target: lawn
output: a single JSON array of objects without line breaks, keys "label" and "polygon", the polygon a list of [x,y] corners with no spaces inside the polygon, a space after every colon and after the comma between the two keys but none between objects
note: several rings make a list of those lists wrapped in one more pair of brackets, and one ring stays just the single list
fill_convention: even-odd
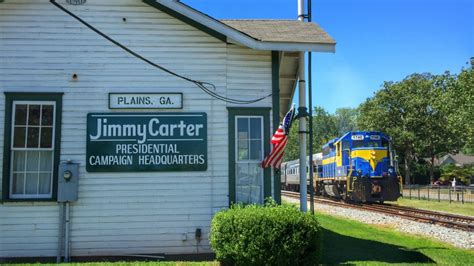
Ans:
[{"label": "lawn", "polygon": [[474,251],[462,250],[443,243],[431,240],[427,238],[419,237],[397,232],[391,229],[378,227],[336,217],[322,214],[317,214],[323,230],[323,245],[322,264],[339,264],[344,263],[364,265],[369,264],[377,265],[388,263],[426,263],[468,265],[474,265]]},{"label": "lawn", "polygon": [[447,201],[436,202],[438,201],[417,200],[405,198],[401,198],[396,202],[388,202],[386,203],[396,204],[402,206],[412,207],[429,210],[447,212],[455,214],[474,216],[474,203],[468,203],[462,204],[458,202],[454,202],[450,203]]}]

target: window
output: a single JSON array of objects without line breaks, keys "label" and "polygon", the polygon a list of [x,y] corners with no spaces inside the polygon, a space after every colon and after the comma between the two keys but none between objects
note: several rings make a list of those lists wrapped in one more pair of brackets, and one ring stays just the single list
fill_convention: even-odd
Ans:
[{"label": "window", "polygon": [[7,98],[6,109],[6,121],[7,130],[10,134],[5,136],[3,180],[3,186],[4,190],[3,199],[19,200],[50,199],[54,199],[56,194],[55,189],[56,185],[55,170],[57,168],[59,143],[57,139],[59,136],[58,124],[59,118],[57,117],[58,109],[61,109],[61,94],[38,94],[6,93]]},{"label": "window", "polygon": [[236,202],[255,203],[263,203],[263,170],[259,165],[263,159],[263,117],[255,116],[237,116],[235,121],[236,125],[236,168]]},{"label": "window", "polygon": [[[265,198],[272,196],[272,168],[267,168],[263,169],[260,165],[265,155],[269,154],[271,149],[270,140],[271,135],[270,128],[270,108],[262,107],[228,107],[228,124],[229,158],[228,162],[229,188],[229,205],[237,202],[250,203],[262,203]],[[275,191],[275,195],[280,194],[276,190],[278,186],[274,186]],[[275,178],[273,182],[279,182],[279,178]],[[287,167],[290,172],[292,167]]]}]

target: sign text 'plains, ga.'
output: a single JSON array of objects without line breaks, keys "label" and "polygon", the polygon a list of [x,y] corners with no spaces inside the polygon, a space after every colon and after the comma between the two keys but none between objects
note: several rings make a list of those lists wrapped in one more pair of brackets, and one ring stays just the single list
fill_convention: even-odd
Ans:
[{"label": "sign text 'plains, ga.'", "polygon": [[86,168],[88,172],[126,172],[149,171],[205,171],[207,167],[207,113],[90,113],[87,118],[87,161]]},{"label": "sign text 'plains, ga.'", "polygon": [[112,109],[181,109],[182,107],[183,96],[182,93],[109,93],[109,108]]}]

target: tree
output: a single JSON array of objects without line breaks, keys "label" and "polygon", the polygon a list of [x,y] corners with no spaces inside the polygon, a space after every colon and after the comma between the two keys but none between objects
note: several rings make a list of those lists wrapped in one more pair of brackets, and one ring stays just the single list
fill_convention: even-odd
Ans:
[{"label": "tree", "polygon": [[[339,130],[338,124],[348,125],[350,122],[338,123],[336,119],[337,115],[333,115],[324,110],[324,108],[320,107],[315,107],[313,114],[313,153],[321,152],[323,145],[333,138],[338,137],[340,129]],[[286,150],[285,152],[284,161],[294,160],[299,158],[299,136],[298,134],[299,122],[297,119],[293,124],[289,134],[289,138]],[[341,117],[341,122],[343,119],[349,121],[355,120],[348,115],[350,112],[341,111],[344,113]],[[309,147],[309,141],[307,141],[307,150]],[[341,108],[349,110],[351,108]]]},{"label": "tree", "polygon": [[414,161],[416,157],[415,144],[417,140],[417,131],[423,123],[418,113],[420,110],[420,104],[422,96],[417,93],[418,86],[413,86],[418,83],[419,76],[411,76],[400,82],[385,82],[382,87],[372,98],[368,98],[359,108],[358,126],[363,130],[381,131],[392,137],[395,150],[402,152],[405,162],[405,181],[410,184],[410,173],[411,165]]},{"label": "tree", "polygon": [[350,131],[355,131],[357,127],[357,122],[358,110],[355,108],[337,108],[334,116],[337,134],[339,136],[341,136],[346,133]]},{"label": "tree", "polygon": [[457,130],[456,134],[460,135],[465,140],[465,146],[463,147],[463,151],[468,154],[474,154],[474,80],[474,59],[472,57],[468,68],[463,68],[458,76],[455,84],[449,92],[446,98],[446,106],[451,110],[449,118],[450,123],[455,126]]},{"label": "tree", "polygon": [[338,130],[335,117],[326,111],[321,107],[314,107],[313,124],[313,140],[312,138],[314,150],[313,152],[317,153],[322,151],[322,146],[330,140],[338,136]]},{"label": "tree", "polygon": [[448,73],[438,76],[426,74],[413,74],[398,82],[385,82],[384,87],[360,106],[359,126],[367,130],[375,130],[384,132],[391,136],[396,150],[402,152],[405,162],[405,181],[409,182],[411,175],[411,168],[417,160],[426,157],[430,157],[430,181],[434,182],[434,162],[435,158],[448,153],[455,153],[464,145],[465,139],[466,123],[473,123],[466,121],[466,106],[465,99],[460,99],[453,96],[461,90],[457,83],[456,78]]},{"label": "tree", "polygon": [[456,77],[447,72],[443,75],[436,76],[426,75],[426,84],[419,93],[424,94],[422,105],[426,107],[418,114],[424,118],[424,123],[417,132],[418,142],[417,146],[418,152],[421,156],[430,158],[429,173],[431,183],[434,183],[434,164],[435,158],[442,156],[449,153],[457,153],[464,144],[465,138],[460,133],[464,127],[456,123],[456,119],[450,119],[451,114],[456,113],[455,109],[460,107],[455,107],[450,104],[451,92],[456,88]]},{"label": "tree", "polygon": [[299,133],[298,135],[299,127],[299,120],[294,120],[290,129],[290,131],[288,135],[288,142],[286,147],[283,161],[287,161],[294,160],[299,158],[299,144],[298,146],[299,140]]}]

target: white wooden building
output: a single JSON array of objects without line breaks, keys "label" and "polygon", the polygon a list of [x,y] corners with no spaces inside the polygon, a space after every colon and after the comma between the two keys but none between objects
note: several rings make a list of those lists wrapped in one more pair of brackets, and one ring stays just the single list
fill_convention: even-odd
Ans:
[{"label": "white wooden building", "polygon": [[[0,4],[0,92],[0,151],[2,170],[0,192],[0,259],[27,257],[54,257],[63,250],[61,205],[58,201],[58,185],[64,177],[58,166],[68,161],[78,164],[78,199],[70,203],[69,255],[74,256],[122,256],[138,254],[180,254],[211,253],[208,237],[212,215],[235,201],[262,202],[265,196],[280,199],[280,179],[270,170],[263,170],[257,165],[271,149],[269,141],[273,131],[288,108],[297,80],[299,51],[334,52],[335,42],[317,24],[284,20],[216,20],[180,2],[171,0],[88,0],[82,5],[70,5],[65,0],[56,2],[108,36],[149,60],[184,77],[213,84],[217,95],[240,100],[250,100],[271,95],[260,101],[249,104],[228,103],[206,94],[194,84],[156,68],[121,49],[46,0],[2,0]],[[92,138],[94,129],[88,128],[88,119],[107,116],[109,121],[150,119],[155,116],[163,120],[171,111],[171,130],[179,127],[179,117],[191,117],[197,113],[205,117],[205,122],[195,122],[207,130],[195,133],[205,147],[198,161],[186,156],[187,162],[168,160],[169,171],[154,161],[146,168],[140,168],[135,161],[128,168],[110,167],[126,164],[126,160],[113,161],[119,157],[100,157],[102,161],[93,159],[90,154],[103,152],[107,148]],[[142,97],[175,97],[172,104],[164,102],[161,106],[140,102],[136,104],[114,102],[114,95],[131,102]],[[193,144],[180,144],[183,150],[198,149]],[[127,139],[122,143],[137,144],[137,139]],[[196,239],[197,228],[202,232],[201,240]],[[177,156],[184,156],[182,151],[174,151]],[[108,139],[112,144],[123,140]],[[169,137],[167,146],[174,142]],[[165,156],[168,151],[158,151]]]}]

